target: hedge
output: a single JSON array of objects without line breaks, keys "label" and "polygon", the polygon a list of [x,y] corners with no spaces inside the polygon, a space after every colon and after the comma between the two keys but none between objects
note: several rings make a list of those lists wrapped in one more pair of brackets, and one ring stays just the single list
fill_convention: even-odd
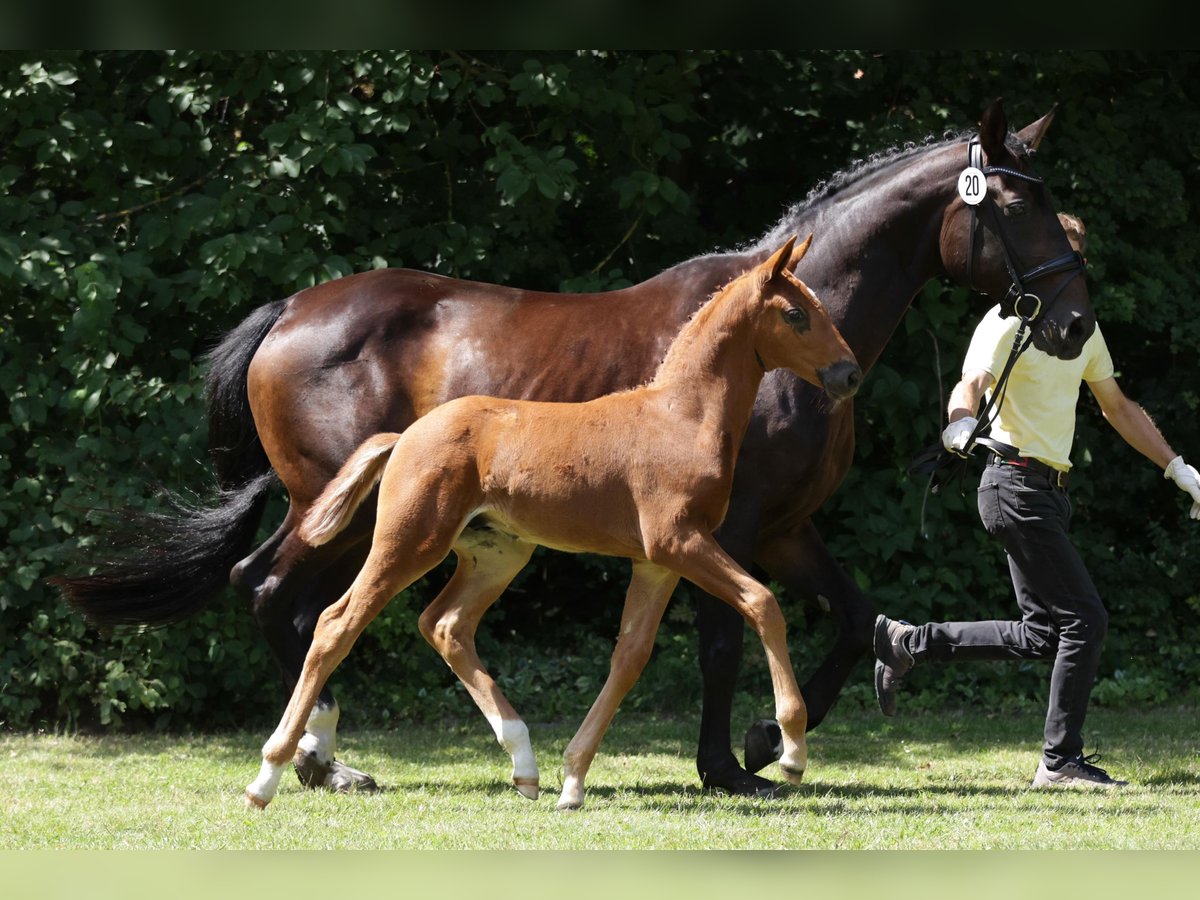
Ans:
[{"label": "hedge", "polygon": [[[1200,56],[1192,52],[830,52],[2,52],[0,56],[0,427],[0,723],[11,729],[109,727],[206,728],[275,720],[283,688],[244,604],[229,591],[197,618],[159,632],[97,635],[43,581],[70,567],[97,538],[96,508],[161,508],[163,489],[204,497],[213,485],[205,454],[202,354],[257,305],[351,272],[396,265],[541,289],[613,288],[646,278],[683,258],[757,238],[789,204],[856,160],[899,144],[970,127],[989,100],[1002,95],[1017,126],[1062,105],[1037,162],[1062,207],[1090,225],[1089,286],[1127,392],[1145,406],[1180,452],[1198,459],[1196,273]],[[977,524],[971,486],[926,498],[924,483],[903,474],[910,456],[933,439],[974,317],[987,303],[948,283],[933,282],[920,294],[857,400],[858,451],[852,474],[818,518],[827,543],[878,606],[906,619],[1007,617],[1015,610],[1001,552]],[[1118,439],[1085,396],[1078,417],[1075,533],[1113,617],[1095,702],[1140,705],[1178,699],[1200,680],[1197,576],[1200,536],[1177,489]],[[606,672],[626,570],[623,562],[539,552],[518,587],[483,623],[480,651],[516,703],[534,720],[582,716]],[[448,670],[416,634],[415,617],[441,570],[388,607],[335,678],[350,723],[474,715]],[[625,705],[692,716],[700,704],[690,594],[682,588],[658,640],[655,662]],[[913,673],[911,705],[1042,703],[1044,666],[984,665]],[[783,594],[800,676],[813,667],[833,636],[830,621]],[[750,642],[739,687],[745,705],[769,710],[769,684],[759,649]],[[869,702],[866,661],[842,702]],[[263,535],[280,521],[285,498],[274,497]]]}]

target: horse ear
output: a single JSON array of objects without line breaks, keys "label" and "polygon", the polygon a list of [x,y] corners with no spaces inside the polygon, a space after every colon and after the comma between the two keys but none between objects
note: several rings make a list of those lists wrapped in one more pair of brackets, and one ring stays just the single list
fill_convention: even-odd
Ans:
[{"label": "horse ear", "polygon": [[797,237],[793,235],[787,240],[785,244],[770,257],[762,266],[760,271],[762,272],[761,284],[765,284],[777,277],[779,273],[790,260],[793,246]]},{"label": "horse ear", "polygon": [[1018,137],[1031,149],[1036,150],[1053,120],[1058,108],[1057,102],[1048,113],[1030,125],[1018,132]]},{"label": "horse ear", "polygon": [[981,119],[979,133],[981,147],[989,162],[996,165],[1005,153],[1005,142],[1008,131],[1008,125],[1001,98],[996,98],[985,110]]},{"label": "horse ear", "polygon": [[793,249],[787,264],[787,269],[793,273],[800,260],[804,257],[808,251],[813,239],[813,234],[811,233],[803,243]]}]

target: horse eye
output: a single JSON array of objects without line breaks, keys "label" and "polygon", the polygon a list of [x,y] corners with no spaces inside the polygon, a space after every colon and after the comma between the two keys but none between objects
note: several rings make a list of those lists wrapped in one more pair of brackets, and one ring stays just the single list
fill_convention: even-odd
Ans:
[{"label": "horse eye", "polygon": [[796,307],[790,307],[781,313],[784,320],[789,326],[798,329],[808,324],[808,318],[807,313],[803,309]]},{"label": "horse eye", "polygon": [[1027,204],[1023,201],[1015,201],[1004,206],[1004,214],[1009,217],[1019,217],[1027,214]]}]

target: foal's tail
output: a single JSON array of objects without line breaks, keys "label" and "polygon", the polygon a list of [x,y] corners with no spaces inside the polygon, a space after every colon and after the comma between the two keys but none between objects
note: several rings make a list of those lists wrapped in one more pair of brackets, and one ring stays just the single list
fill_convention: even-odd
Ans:
[{"label": "foal's tail", "polygon": [[402,435],[396,433],[382,433],[369,438],[355,451],[309,509],[299,529],[299,537],[312,546],[325,544],[342,531],[381,478],[392,451]]},{"label": "foal's tail", "polygon": [[92,623],[105,628],[122,625],[162,627],[190,617],[205,607],[228,583],[230,571],[250,550],[275,477],[259,439],[249,408],[245,379],[252,357],[284,309],[284,300],[257,308],[208,354],[209,370],[206,380],[209,429],[209,447],[218,475],[218,492],[204,504],[189,503],[170,493],[164,495],[170,511],[152,514],[137,510],[119,510],[89,558],[79,561],[91,569],[90,575],[52,577],[49,581],[60,589],[66,601]]}]

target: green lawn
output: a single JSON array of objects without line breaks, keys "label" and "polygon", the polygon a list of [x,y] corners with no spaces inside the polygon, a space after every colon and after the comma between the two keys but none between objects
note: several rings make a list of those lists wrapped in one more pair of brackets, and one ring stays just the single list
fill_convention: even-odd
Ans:
[{"label": "green lawn", "polygon": [[302,790],[291,775],[265,813],[244,810],[241,791],[257,772],[262,733],[80,737],[11,734],[0,737],[0,849],[59,848],[113,849],[410,848],[507,849],[952,849],[1200,849],[1200,761],[1195,708],[1134,712],[1092,711],[1088,724],[1089,743],[1101,742],[1109,771],[1134,783],[1119,793],[1027,790],[1038,759],[1040,717],[948,713],[890,720],[853,712],[837,715],[810,736],[810,767],[805,785],[768,802],[708,795],[699,791],[692,760],[695,724],[618,716],[590,773],[586,808],[573,814],[555,811],[561,752],[574,729],[565,725],[531,727],[545,791],[537,802],[526,801],[507,785],[508,763],[483,721],[445,727],[418,726],[343,734],[339,756],[376,776],[385,789],[376,795],[341,796]]}]

